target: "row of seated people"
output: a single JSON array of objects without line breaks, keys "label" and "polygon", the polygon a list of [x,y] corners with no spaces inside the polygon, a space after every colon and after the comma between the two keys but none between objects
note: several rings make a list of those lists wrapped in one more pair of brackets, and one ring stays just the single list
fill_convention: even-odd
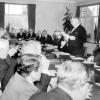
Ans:
[{"label": "row of seated people", "polygon": [[19,32],[15,32],[15,30],[12,26],[10,30],[6,30],[6,31],[2,37],[2,38],[7,39],[22,39],[20,40],[24,39],[25,40],[30,38],[34,38],[35,36],[34,32],[33,34],[33,29],[29,29],[28,31],[23,29],[22,27]]},{"label": "row of seated people", "polygon": [[[13,66],[9,66],[11,67],[5,69],[5,67],[4,65],[1,72],[0,73],[3,79],[0,80],[1,82],[5,80],[6,79],[8,83],[4,84],[0,84],[2,85],[0,86],[5,85],[5,87],[1,96],[0,95],[0,100],[99,100],[100,98],[100,96],[98,92],[100,91],[100,88],[99,90],[97,86],[95,90],[95,88],[92,87],[95,87],[95,83],[91,84],[90,84],[92,76],[89,74],[89,70],[82,62],[71,60],[67,60],[60,65],[56,66],[57,68],[57,69],[54,74],[55,75],[51,75],[48,69],[49,69],[49,61],[46,57],[41,54],[41,45],[39,42],[35,41],[29,41],[25,43],[22,48],[22,55],[20,61],[19,61],[20,63],[16,71],[9,80],[9,81],[7,80],[9,76],[9,74],[11,75],[11,73],[8,73],[13,71],[13,68],[12,70],[10,69],[14,67]],[[52,87],[52,89],[48,91],[46,91],[50,81],[50,79],[52,76],[57,78],[57,82],[56,87]],[[43,91],[43,86],[46,89],[44,90]],[[3,50],[4,53],[7,50]],[[2,73],[6,73],[5,74],[2,75]],[[46,75],[43,77],[44,73]],[[7,77],[4,78],[3,75]],[[7,47],[7,43],[5,47]],[[40,78],[42,77],[43,79]],[[38,81],[37,83],[35,82]],[[0,56],[1,58],[1,54]]]},{"label": "row of seated people", "polygon": [[12,39],[23,40],[27,40],[34,39],[39,41],[43,44],[48,43],[48,44],[52,44],[53,40],[51,35],[48,35],[46,30],[43,30],[41,34],[41,31],[39,31],[36,33],[33,32],[33,29],[29,29],[29,31],[27,31],[22,28],[21,27],[20,32],[16,33],[14,33],[14,29],[12,28],[11,27],[11,31],[6,31],[6,33],[1,37],[5,39],[10,39],[8,38]]},{"label": "row of seated people", "polygon": [[61,41],[62,39],[63,41],[63,35],[62,37],[60,33],[59,35],[60,31],[55,31],[53,35],[52,36],[47,33],[47,30],[46,30],[41,31],[43,32],[39,31],[35,34],[35,33],[31,31],[27,34],[28,33],[24,34],[26,33],[21,33],[21,32],[17,34],[17,39],[29,40],[32,39],[39,41],[43,44],[47,44],[58,45]]},{"label": "row of seated people", "polygon": [[60,31],[55,31],[53,35],[49,35],[46,30],[41,31],[43,32],[39,31],[36,33],[34,33],[32,29],[29,29],[29,31],[25,31],[21,28],[19,33],[16,34],[18,35],[15,35],[14,30],[12,27],[10,32],[6,32],[2,37],[2,38],[7,39],[11,38],[10,39],[25,40],[32,40],[30,39],[36,40],[42,43],[43,44],[50,44],[58,46],[58,48],[60,51],[61,41],[63,41],[63,37],[60,33]]}]

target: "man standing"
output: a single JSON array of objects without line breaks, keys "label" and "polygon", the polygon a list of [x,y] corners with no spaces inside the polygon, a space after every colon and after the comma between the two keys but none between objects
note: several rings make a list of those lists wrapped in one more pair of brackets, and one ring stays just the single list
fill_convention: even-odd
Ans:
[{"label": "man standing", "polygon": [[[84,49],[83,45],[86,41],[87,37],[85,28],[82,26],[78,18],[72,18],[71,21],[72,26],[73,24],[73,28],[70,34],[68,35],[67,33],[68,36],[65,35],[67,34],[63,34],[64,37],[67,38],[68,42],[67,40],[67,50],[70,54],[78,56],[76,55],[81,56],[85,55],[84,54]],[[63,48],[65,46],[64,44]]]}]

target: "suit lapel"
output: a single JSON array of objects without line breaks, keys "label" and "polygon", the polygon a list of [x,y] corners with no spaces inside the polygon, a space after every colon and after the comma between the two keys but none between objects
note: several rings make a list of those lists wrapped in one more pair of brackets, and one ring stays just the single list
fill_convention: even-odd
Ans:
[{"label": "suit lapel", "polygon": [[74,31],[79,30],[77,29],[81,26],[80,25],[76,27],[77,28],[72,29],[71,34],[70,32],[71,35],[77,33]]}]

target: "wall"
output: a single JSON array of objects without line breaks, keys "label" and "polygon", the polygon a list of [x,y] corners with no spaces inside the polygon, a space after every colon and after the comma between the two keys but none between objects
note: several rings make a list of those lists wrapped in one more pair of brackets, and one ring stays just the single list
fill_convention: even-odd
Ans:
[{"label": "wall", "polygon": [[63,2],[48,2],[44,1],[46,2],[38,2],[36,6],[36,26],[35,31],[46,29],[47,30],[49,34],[51,34],[56,30],[61,30],[61,31],[63,30],[63,26],[61,25],[63,25],[63,21],[64,15],[66,12],[66,6],[70,9],[74,16],[74,14],[76,9],[75,8],[75,2],[65,2],[67,3]]},{"label": "wall", "polygon": [[39,31],[37,30],[41,30],[46,29],[47,30],[49,34],[51,34],[56,30],[63,30],[63,25],[62,27],[64,15],[66,12],[66,6],[70,9],[74,16],[76,9],[75,4],[75,0],[0,0],[0,2],[12,3],[27,4],[32,4],[30,3],[36,4],[36,25],[35,32]]}]

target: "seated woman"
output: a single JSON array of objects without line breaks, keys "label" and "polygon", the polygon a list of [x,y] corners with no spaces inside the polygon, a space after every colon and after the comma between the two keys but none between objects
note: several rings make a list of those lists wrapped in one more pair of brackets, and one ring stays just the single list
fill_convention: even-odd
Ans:
[{"label": "seated woman", "polygon": [[21,58],[21,63],[16,73],[12,77],[8,83],[4,91],[0,97],[0,100],[28,100],[32,94],[33,94],[40,91],[39,90],[39,89],[32,83],[39,80],[41,76],[41,71],[42,67],[41,66],[39,57],[36,56],[31,54],[26,54],[27,55],[23,55]]}]

